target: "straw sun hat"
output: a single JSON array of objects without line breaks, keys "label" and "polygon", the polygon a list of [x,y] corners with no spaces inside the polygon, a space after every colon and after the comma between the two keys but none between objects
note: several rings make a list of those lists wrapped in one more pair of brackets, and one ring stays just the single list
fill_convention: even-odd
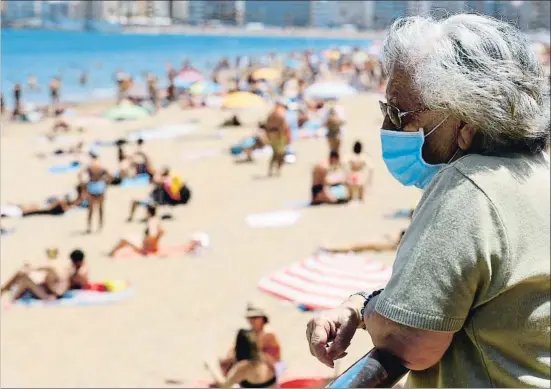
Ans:
[{"label": "straw sun hat", "polygon": [[245,318],[249,319],[251,318],[255,318],[259,317],[263,318],[266,324],[270,321],[265,311],[261,308],[255,306],[251,304],[248,304],[247,306]]}]

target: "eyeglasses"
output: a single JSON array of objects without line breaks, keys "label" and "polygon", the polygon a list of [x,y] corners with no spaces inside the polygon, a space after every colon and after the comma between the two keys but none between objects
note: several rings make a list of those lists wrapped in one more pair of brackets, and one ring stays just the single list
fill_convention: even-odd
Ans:
[{"label": "eyeglasses", "polygon": [[390,104],[379,101],[380,107],[382,113],[385,118],[388,116],[392,123],[398,128],[402,129],[402,118],[410,114],[414,113],[423,112],[429,109],[426,108],[418,110],[404,111],[405,112],[400,111],[397,107],[390,105]]}]

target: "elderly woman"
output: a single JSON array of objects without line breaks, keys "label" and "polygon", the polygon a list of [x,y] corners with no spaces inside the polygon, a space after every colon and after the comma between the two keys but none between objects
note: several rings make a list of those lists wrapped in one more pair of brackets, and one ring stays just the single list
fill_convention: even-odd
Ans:
[{"label": "elderly woman", "polygon": [[368,331],[375,347],[393,353],[410,370],[409,387],[550,387],[550,173],[548,156],[543,154],[550,140],[548,86],[541,66],[521,33],[508,24],[482,16],[461,14],[438,21],[420,16],[399,20],[391,27],[383,49],[384,66],[390,77],[386,92],[387,103],[381,103],[384,115],[381,133],[383,157],[390,172],[400,183],[424,188],[424,194],[414,213],[411,225],[401,241],[391,278],[385,289],[368,295],[362,292],[353,295],[339,307],[311,320],[306,328],[311,353],[328,366],[344,356],[356,330],[360,328]]}]

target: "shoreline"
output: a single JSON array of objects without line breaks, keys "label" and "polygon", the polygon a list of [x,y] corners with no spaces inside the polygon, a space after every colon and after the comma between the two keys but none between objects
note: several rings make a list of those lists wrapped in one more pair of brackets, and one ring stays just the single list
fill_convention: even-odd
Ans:
[{"label": "shoreline", "polygon": [[246,27],[228,26],[215,27],[203,26],[180,25],[158,26],[136,25],[138,26],[121,26],[117,31],[101,30],[70,29],[58,28],[49,28],[28,26],[26,27],[8,27],[2,28],[2,31],[6,30],[33,31],[54,31],[71,33],[88,32],[93,32],[118,35],[119,34],[146,35],[175,35],[198,36],[219,36],[272,38],[294,38],[329,39],[357,40],[360,39],[382,39],[386,31],[359,31],[340,29],[330,29],[303,27],[285,28],[266,26],[261,29],[247,29]]},{"label": "shoreline", "polygon": [[352,31],[341,29],[301,28],[282,28],[267,26],[258,30],[247,29],[244,27],[222,26],[224,27],[178,26],[122,26],[121,33],[127,34],[151,34],[174,35],[209,36],[224,36],[249,37],[269,38],[273,37],[282,38],[303,38],[326,39],[348,39],[352,40],[363,39],[381,39],[384,35],[385,31]]}]

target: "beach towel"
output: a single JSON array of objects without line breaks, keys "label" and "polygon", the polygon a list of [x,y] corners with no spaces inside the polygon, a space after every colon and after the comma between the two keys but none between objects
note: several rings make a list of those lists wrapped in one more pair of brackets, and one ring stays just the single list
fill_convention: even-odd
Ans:
[{"label": "beach towel", "polygon": [[307,310],[317,310],[330,309],[338,306],[352,294],[360,290],[368,293],[381,288],[387,283],[391,275],[391,267],[361,254],[338,254],[318,253],[303,261],[291,265],[261,279],[258,285],[259,289],[280,299],[290,301],[300,308]]},{"label": "beach towel", "polygon": [[274,211],[276,212],[261,213],[248,215],[245,220],[248,225],[253,228],[258,228],[281,227],[289,226],[294,224],[301,218],[301,213],[296,211]]},{"label": "beach towel", "polygon": [[140,130],[129,134],[126,137],[127,140],[133,142],[139,139],[148,140],[171,139],[183,136],[195,131],[199,129],[196,123],[184,123],[186,124],[173,125],[169,125],[158,128]]},{"label": "beach towel", "polygon": [[182,244],[178,245],[166,246],[160,248],[158,252],[154,253],[150,253],[145,255],[138,253],[133,250],[129,248],[125,248],[119,251],[115,256],[115,258],[127,259],[136,258],[166,258],[188,253],[188,248],[186,244]]},{"label": "beach towel", "polygon": [[150,176],[147,174],[140,174],[133,177],[129,177],[122,179],[122,180],[119,186],[125,188],[129,188],[142,187],[146,186],[150,184]]},{"label": "beach towel", "polygon": [[58,174],[76,172],[80,169],[80,162],[76,161],[72,161],[72,162],[62,164],[58,164],[51,167],[47,170],[51,173],[56,174]]},{"label": "beach towel", "polygon": [[110,304],[122,301],[126,299],[134,294],[134,290],[130,288],[125,290],[116,292],[103,292],[87,290],[70,290],[60,299],[52,301],[46,301],[35,299],[29,295],[25,295],[16,301],[16,304],[28,306],[85,306]]},{"label": "beach towel", "polygon": [[0,216],[3,217],[22,217],[23,213],[20,207],[15,205],[0,205]]},{"label": "beach towel", "polygon": [[[347,202],[348,198],[348,191],[345,185],[336,185],[330,187],[330,192],[340,201],[334,204],[342,204]],[[313,205],[312,204],[311,199],[309,200],[301,200],[288,202],[284,205],[289,208],[301,208]],[[334,205],[332,204],[326,204],[329,205]]]}]

